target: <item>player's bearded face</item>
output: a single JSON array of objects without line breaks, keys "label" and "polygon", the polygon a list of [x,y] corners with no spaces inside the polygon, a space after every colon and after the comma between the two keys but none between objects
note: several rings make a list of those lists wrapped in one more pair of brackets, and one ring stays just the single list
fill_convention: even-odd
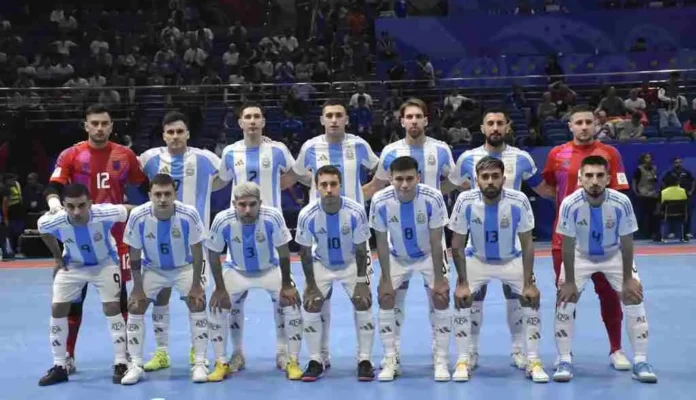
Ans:
[{"label": "player's bearded face", "polygon": [[86,196],[83,196],[75,198],[66,197],[64,200],[64,207],[67,213],[70,223],[74,225],[85,225],[89,220],[91,205],[91,200]]},{"label": "player's bearded face", "polygon": [[589,144],[594,139],[596,123],[595,122],[595,118],[592,112],[581,112],[573,114],[569,122],[569,127],[573,135],[575,141],[580,144]]},{"label": "player's bearded face", "polygon": [[260,209],[261,203],[260,199],[253,197],[244,197],[234,201],[234,205],[236,212],[243,224],[250,224],[255,222],[257,218]]},{"label": "player's bearded face", "polygon": [[498,147],[502,145],[505,139],[505,136],[509,133],[510,125],[506,117],[503,113],[488,113],[485,117],[481,127],[486,139],[486,143],[494,147]]},{"label": "player's bearded face", "polygon": [[595,198],[603,195],[604,191],[608,184],[609,176],[608,172],[604,166],[585,165],[580,171],[581,175],[580,177],[583,188],[588,195]]},{"label": "player's bearded face", "polygon": [[187,146],[187,142],[190,135],[186,125],[183,121],[177,121],[170,124],[164,125],[163,139],[170,150],[179,150],[183,149]]},{"label": "player's bearded face", "polygon": [[413,106],[409,106],[404,109],[402,118],[401,119],[401,125],[406,131],[407,135],[414,139],[415,139],[425,134],[425,129],[428,123],[427,117],[425,117],[423,110],[419,107]]},{"label": "player's bearded face", "polygon": [[503,172],[498,169],[493,169],[489,170],[477,171],[477,184],[484,196],[489,199],[494,199],[499,196],[502,190],[505,180]]},{"label": "player's bearded face", "polygon": [[260,108],[256,107],[248,107],[242,111],[242,114],[238,122],[245,135],[259,136],[262,135],[263,129],[265,126],[265,119]]},{"label": "player's bearded face", "polygon": [[170,216],[174,209],[174,202],[176,197],[174,185],[153,185],[150,191],[149,196],[154,208],[155,213],[162,217],[167,218]]},{"label": "player's bearded face", "polygon": [[398,198],[402,201],[411,201],[415,196],[415,189],[421,178],[419,173],[415,169],[410,171],[400,171],[392,172],[390,180],[391,185],[396,189]]},{"label": "player's bearded face", "polygon": [[87,132],[90,140],[95,143],[102,144],[108,142],[112,131],[113,125],[112,121],[108,113],[100,113],[96,114],[91,114],[87,116],[85,123],[85,129]]},{"label": "player's bearded face", "polygon": [[318,176],[317,188],[321,196],[323,206],[335,206],[340,203],[341,187],[341,182],[339,176],[331,174],[323,174]]},{"label": "player's bearded face", "polygon": [[328,106],[324,107],[320,121],[324,128],[326,134],[343,134],[345,130],[348,121],[346,109],[342,106],[336,105],[334,106]]}]

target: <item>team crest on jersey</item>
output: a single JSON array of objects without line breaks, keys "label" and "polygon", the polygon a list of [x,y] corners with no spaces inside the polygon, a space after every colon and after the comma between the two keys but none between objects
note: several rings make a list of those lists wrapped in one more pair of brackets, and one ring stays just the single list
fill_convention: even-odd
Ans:
[{"label": "team crest on jersey", "polygon": [[605,223],[605,228],[607,229],[611,229],[615,227],[616,223],[616,221],[612,218],[608,218]]},{"label": "team crest on jersey", "polygon": [[115,171],[119,171],[121,167],[121,165],[120,161],[113,161],[112,164],[112,166]]},{"label": "team crest on jersey", "polygon": [[345,235],[349,234],[351,230],[349,225],[348,224],[344,224],[341,229],[341,233],[344,235]]},{"label": "team crest on jersey", "polygon": [[418,224],[424,224],[426,221],[426,214],[421,211],[417,214],[417,218],[416,219]]},{"label": "team crest on jersey", "polygon": [[94,241],[97,242],[101,241],[103,239],[103,235],[99,232],[96,232],[93,237]]},{"label": "team crest on jersey", "polygon": [[195,172],[195,170],[192,166],[188,166],[185,171],[185,175],[189,177],[194,176]]},{"label": "team crest on jersey", "polygon": [[345,156],[347,160],[353,160],[355,159],[355,155],[353,151],[349,149],[347,150],[346,151]]},{"label": "team crest on jersey", "polygon": [[171,233],[172,237],[177,238],[181,238],[181,231],[177,228],[175,227],[174,229],[173,227]]},{"label": "team crest on jersey", "polygon": [[509,227],[510,225],[510,220],[508,216],[506,215],[502,217],[500,223],[500,227],[504,229]]},{"label": "team crest on jersey", "polygon": [[268,157],[264,157],[262,160],[262,167],[265,168],[269,168],[271,166],[271,162],[269,158]]},{"label": "team crest on jersey", "polygon": [[263,232],[264,231],[258,230],[256,232],[256,241],[260,243],[266,242],[265,241],[265,236]]},{"label": "team crest on jersey", "polygon": [[435,165],[436,163],[436,157],[432,154],[430,154],[427,159],[427,163],[430,165]]}]

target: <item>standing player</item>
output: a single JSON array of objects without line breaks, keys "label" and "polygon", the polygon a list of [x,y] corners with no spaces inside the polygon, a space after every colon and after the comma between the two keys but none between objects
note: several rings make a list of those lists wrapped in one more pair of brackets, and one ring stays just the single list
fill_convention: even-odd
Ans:
[{"label": "standing player", "polygon": [[[289,380],[301,380],[302,374],[298,360],[302,337],[302,324],[300,299],[296,288],[291,279],[291,264],[288,243],[293,239],[283,219],[282,211],[272,207],[262,206],[260,187],[252,182],[245,182],[235,186],[233,193],[233,207],[218,213],[213,223],[206,245],[210,252],[209,258],[214,279],[216,285],[210,301],[210,334],[215,356],[215,370],[208,376],[208,380],[214,382],[222,381],[229,373],[225,354],[228,326],[228,316],[231,304],[250,289],[257,288],[264,289],[269,293],[274,304],[279,304],[282,308],[283,324],[288,346],[288,360],[284,368]],[[229,249],[223,273],[219,259],[226,244]]]},{"label": "standing player", "polygon": [[323,374],[324,368],[321,350],[322,329],[321,312],[323,302],[335,281],[340,281],[354,305],[354,318],[358,335],[358,363],[357,372],[359,381],[372,381],[374,377],[374,370],[370,360],[374,335],[374,322],[371,308],[372,298],[367,271],[368,242],[371,234],[365,210],[363,205],[340,195],[342,183],[340,169],[331,165],[325,165],[317,170],[315,176],[316,186],[321,194],[321,199],[312,202],[300,211],[295,239],[301,247],[300,252],[306,282],[304,296],[304,333],[308,348],[310,360],[301,380],[309,382],[315,381]]},{"label": "standing player", "polygon": [[[346,132],[348,117],[345,106],[341,102],[334,100],[327,100],[323,106],[320,121],[324,128],[324,134],[311,139],[302,146],[293,170],[297,176],[301,176],[311,182],[310,196],[317,198],[320,197],[315,181],[312,176],[324,165],[335,165],[341,172],[341,196],[345,197],[364,205],[365,199],[363,193],[361,176],[363,172],[372,171],[376,166],[379,160],[367,142],[360,137]],[[332,291],[330,290],[323,303],[321,314],[323,323],[322,350],[325,368],[330,368],[329,341],[331,308],[330,303]],[[371,276],[373,272],[371,256],[368,252],[368,268],[367,275]]]},{"label": "standing player", "polygon": [[[169,174],[157,174],[151,179],[150,201],[135,208],[128,221],[124,242],[130,246],[130,261],[134,284],[129,298],[128,345],[132,360],[130,367],[120,383],[130,385],[137,383],[143,375],[144,315],[149,305],[163,288],[176,287],[182,298],[187,300],[193,347],[195,352],[195,361],[192,370],[192,380],[198,383],[207,381],[207,371],[205,364],[208,336],[207,319],[205,309],[205,293],[202,283],[203,249],[202,243],[206,236],[206,229],[195,207],[176,201],[176,181]],[[144,271],[142,267],[141,253],[144,253]]]},{"label": "standing player", "polygon": [[[389,167],[396,158],[403,156],[410,156],[416,160],[423,184],[447,194],[456,188],[447,178],[450,174],[454,166],[454,162],[450,146],[443,142],[426,136],[426,129],[428,122],[426,104],[419,99],[411,98],[400,106],[401,124],[406,131],[406,137],[385,147],[381,154],[379,162],[374,178],[365,188],[365,195],[369,200],[375,192],[389,185]],[[396,292],[395,309],[397,322],[396,327],[396,339],[397,357],[400,352],[400,330],[405,318],[405,301],[410,281],[406,279]],[[449,262],[445,253],[446,275],[449,275]],[[443,251],[447,251],[443,234]],[[430,321],[432,326],[433,318],[431,305]]]},{"label": "standing player", "polygon": [[[140,163],[149,180],[161,173],[171,175],[174,181],[177,200],[187,205],[194,206],[203,221],[206,230],[210,225],[210,204],[212,192],[226,186],[225,182],[218,178],[220,159],[210,151],[186,146],[190,135],[186,116],[179,112],[173,111],[165,115],[162,122],[163,130],[163,137],[166,147],[153,148],[140,155]],[[153,307],[152,318],[156,343],[156,350],[153,358],[143,365],[144,371],[156,371],[170,366],[170,358],[168,352],[168,339],[170,316],[168,303],[171,295],[171,287],[165,287],[158,295]],[[204,252],[202,283],[205,288],[210,279],[209,269],[206,269],[207,252]],[[195,364],[193,346],[189,355],[191,365]]]},{"label": "standing player", "polygon": [[391,381],[399,374],[401,367],[396,345],[395,288],[399,288],[403,282],[409,280],[414,272],[422,273],[433,308],[434,366],[434,380],[439,381],[450,381],[450,373],[448,367],[449,345],[452,321],[449,305],[449,284],[442,245],[443,228],[447,223],[447,209],[442,194],[437,190],[420,182],[419,167],[415,159],[405,156],[396,158],[389,165],[391,186],[376,193],[372,200],[370,214],[371,227],[376,231],[377,248],[381,270],[381,278],[378,289],[380,335],[384,349],[384,360],[378,379],[382,381]]},{"label": "standing player", "polygon": [[[608,160],[610,174],[609,187],[616,190],[625,190],[629,188],[620,153],[614,147],[602,143],[594,138],[596,123],[592,108],[581,105],[573,108],[570,112],[569,127],[573,135],[573,140],[567,143],[553,148],[550,152],[542,174],[545,181],[556,189],[556,225],[559,217],[559,208],[564,198],[574,192],[578,186],[580,166],[583,159],[590,155],[599,155]],[[606,327],[610,343],[610,361],[613,368],[624,371],[631,369],[631,364],[621,349],[621,327],[622,313],[619,297],[613,289],[605,276],[599,272],[592,275],[595,291],[599,296],[602,318]],[[552,239],[552,251],[554,271],[557,281],[561,270],[562,256],[561,246],[562,238],[558,232],[554,232]]]},{"label": "standing player", "polygon": [[[505,111],[497,109],[489,109],[484,114],[481,129],[485,136],[485,144],[477,148],[465,151],[458,159],[455,167],[449,177],[452,183],[465,189],[476,188],[476,178],[475,167],[480,160],[488,156],[500,159],[503,163],[505,168],[505,178],[504,185],[505,189],[521,190],[522,182],[526,181],[537,193],[546,198],[554,198],[553,188],[544,182],[537,170],[534,161],[528,152],[506,144],[505,139],[510,132],[511,123]],[[523,350],[524,341],[523,320],[523,312],[518,297],[509,285],[503,284],[503,292],[506,299],[507,321],[512,338],[512,365],[520,369],[525,369],[527,365]],[[482,309],[487,290],[487,284],[483,284],[475,294],[471,308],[471,326],[469,368],[474,370],[478,364],[478,347],[481,327],[483,318]]]},{"label": "standing player", "polygon": [[[268,140],[262,136],[266,122],[259,104],[247,103],[241,106],[238,122],[243,131],[243,139],[224,148],[220,168],[220,178],[225,181],[232,181],[235,186],[245,182],[254,182],[260,187],[262,204],[282,211],[281,190],[295,184],[297,177],[292,170],[295,161],[284,143]],[[232,356],[229,362],[229,372],[233,373],[245,368],[245,360],[243,350],[244,304],[247,294],[243,293],[232,306],[229,325],[233,348]],[[284,369],[287,362],[287,345],[283,323],[282,309],[278,304],[274,304],[274,317],[277,343],[276,364],[279,369]]]},{"label": "standing player", "polygon": [[[89,191],[85,185],[76,183],[64,186],[64,209],[45,214],[38,220],[38,228],[56,263],[54,271],[50,341],[55,364],[39,382],[39,386],[46,386],[68,381],[68,356],[66,348],[68,333],[68,316],[72,301],[83,295],[83,287],[88,283],[93,284],[99,292],[114,346],[115,354],[113,382],[119,385],[127,369],[126,326],[119,303],[119,297],[124,285],[122,278],[116,246],[112,233],[112,228],[115,223],[124,223],[128,216],[129,207],[121,205],[101,204],[93,206]],[[61,255],[58,239],[63,243],[64,248]]]},{"label": "standing player", "polygon": [[[57,160],[55,169],[45,190],[47,203],[53,213],[61,208],[60,198],[64,185],[71,183],[80,183],[88,187],[92,202],[96,204],[107,203],[121,205],[124,201],[126,184],[139,185],[140,192],[146,195],[149,189],[148,181],[141,168],[135,153],[127,147],[109,141],[113,128],[113,122],[107,108],[99,103],[87,108],[84,127],[88,134],[88,140],[81,142],[61,152]],[[74,350],[82,318],[83,303],[87,292],[86,284],[81,295],[71,305],[68,321],[69,332],[67,342],[68,359],[66,364],[69,373],[75,373]],[[111,230],[116,242],[124,284],[130,280],[128,257],[128,246],[123,243],[123,238],[125,223],[116,223]],[[125,319],[127,314],[127,298],[126,285],[121,286],[121,310]]]},{"label": "standing player", "polygon": [[[458,353],[458,359],[453,380],[469,381],[470,347],[468,343],[472,326],[471,314],[472,294],[492,279],[497,279],[508,285],[513,293],[517,294],[523,315],[522,327],[526,346],[526,375],[536,383],[546,383],[550,379],[544,370],[538,354],[541,326],[539,309],[540,295],[533,278],[534,248],[532,233],[534,226],[534,218],[529,200],[523,193],[513,189],[503,189],[506,179],[504,161],[487,155],[476,163],[475,174],[478,188],[459,194],[448,226],[454,233],[452,240],[452,251],[458,276],[455,292],[454,335]],[[470,245],[465,249],[468,237]]]},{"label": "standing player", "polygon": [[557,231],[562,237],[563,266],[559,279],[558,305],[556,309],[555,337],[560,360],[553,378],[558,382],[569,382],[573,376],[572,353],[571,347],[574,327],[574,312],[581,293],[589,278],[599,273],[606,277],[613,289],[622,296],[626,317],[626,327],[634,354],[633,378],[645,383],[657,383],[657,377],[647,362],[648,335],[648,324],[643,299],[643,291],[634,261],[633,234],[638,228],[630,198],[615,190],[606,188],[610,180],[611,168],[608,161],[601,156],[594,155],[583,158],[580,168],[580,179],[582,187],[564,199],[561,205]]}]

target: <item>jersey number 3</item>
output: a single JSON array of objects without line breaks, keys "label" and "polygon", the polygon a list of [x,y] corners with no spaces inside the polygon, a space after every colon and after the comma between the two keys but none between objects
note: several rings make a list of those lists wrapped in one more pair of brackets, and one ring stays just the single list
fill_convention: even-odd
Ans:
[{"label": "jersey number 3", "polygon": [[101,172],[96,174],[96,183],[97,189],[109,189],[110,187],[109,180],[110,176],[108,172]]}]

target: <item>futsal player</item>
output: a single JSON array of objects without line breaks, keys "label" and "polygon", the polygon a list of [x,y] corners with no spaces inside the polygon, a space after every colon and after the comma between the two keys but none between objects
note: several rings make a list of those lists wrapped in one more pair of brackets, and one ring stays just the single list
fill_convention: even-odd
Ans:
[{"label": "futsal player", "polygon": [[[539,308],[540,294],[535,284],[533,275],[534,257],[534,247],[532,233],[534,226],[534,216],[528,199],[523,193],[513,189],[504,188],[507,177],[504,162],[496,157],[486,156],[478,161],[475,167],[477,188],[460,194],[455,204],[448,227],[453,231],[452,250],[458,277],[454,296],[455,305],[453,329],[458,357],[453,379],[459,381],[469,381],[470,348],[469,343],[472,326],[471,316],[472,294],[492,279],[496,279],[509,286],[511,291],[516,294],[522,307],[523,319],[522,327],[526,350],[526,376],[538,383],[548,382],[549,378],[543,368],[538,352],[541,327]],[[465,249],[468,234],[469,245]]]},{"label": "futsal player", "polygon": [[[415,159],[419,167],[419,173],[423,184],[447,194],[457,188],[447,178],[450,174],[454,166],[454,162],[450,146],[446,143],[426,136],[426,128],[428,124],[427,113],[427,108],[424,102],[418,99],[412,98],[402,104],[400,108],[401,124],[406,131],[405,138],[387,145],[381,153],[377,169],[372,181],[365,188],[366,198],[371,198],[373,193],[383,188],[389,184],[389,167],[396,158],[403,156],[409,156]],[[405,280],[396,292],[395,308],[396,318],[396,340],[397,358],[400,353],[400,335],[405,317],[405,300],[410,280]],[[446,275],[449,275],[449,262],[445,253]],[[447,250],[443,234],[443,251]],[[433,323],[432,306],[429,320]]]},{"label": "futsal player", "polygon": [[194,365],[191,370],[193,383],[207,382],[207,370],[205,364],[208,341],[208,331],[205,307],[205,291],[202,284],[203,244],[207,231],[196,207],[177,201],[176,180],[169,174],[156,174],[150,182],[149,201],[135,208],[132,212],[127,224],[124,242],[130,246],[130,259],[133,282],[129,300],[128,337],[129,352],[132,358],[130,366],[121,383],[125,385],[135,384],[142,378],[145,370],[143,366],[143,350],[145,334],[144,315],[150,302],[154,301],[162,289],[176,287],[182,299],[186,300],[189,311],[189,317],[194,355]]},{"label": "futsal player", "polygon": [[[206,229],[210,228],[210,204],[212,192],[225,187],[226,183],[218,177],[221,160],[212,152],[188,146],[189,133],[188,120],[181,112],[173,111],[166,114],[162,120],[164,147],[152,148],[140,155],[139,160],[145,174],[150,179],[161,173],[171,175],[176,192],[176,200],[190,206],[194,206]],[[168,343],[170,320],[169,302],[172,288],[165,286],[154,301],[152,317],[156,347],[154,355],[143,367],[145,371],[155,371],[170,367],[170,357],[168,351]],[[207,265],[207,251],[204,251],[201,282],[205,288],[211,277]],[[196,365],[193,346],[189,356],[191,365]]]},{"label": "futsal player", "polygon": [[[571,108],[569,126],[573,136],[573,141],[554,147],[549,153],[542,175],[544,179],[548,184],[556,189],[556,225],[558,221],[560,205],[565,198],[577,190],[579,182],[579,171],[582,160],[589,155],[600,155],[608,160],[610,173],[608,187],[617,190],[628,190],[629,186],[620,154],[613,146],[602,143],[594,137],[596,123],[592,108],[582,105]],[[620,370],[631,370],[631,364],[621,349],[621,328],[622,312],[619,297],[603,274],[597,273],[592,276],[595,290],[599,297],[602,318],[606,327],[610,343],[610,362],[613,368]],[[552,253],[554,270],[557,282],[561,270],[562,256],[561,246],[562,238],[558,232],[554,232],[552,238]]]},{"label": "futsal player", "polygon": [[607,187],[613,173],[608,161],[600,155],[592,155],[583,159],[580,166],[581,188],[565,198],[561,204],[559,219],[556,230],[562,237],[562,249],[563,259],[558,288],[558,304],[556,310],[555,337],[560,361],[554,374],[554,380],[560,382],[571,381],[574,373],[571,347],[573,336],[576,305],[587,281],[597,273],[604,275],[612,288],[621,296],[626,316],[626,327],[634,354],[633,378],[645,383],[657,383],[657,377],[647,359],[648,337],[648,324],[643,299],[643,290],[634,260],[633,233],[639,229],[630,199],[626,195]]},{"label": "futsal player", "polygon": [[450,381],[450,373],[448,369],[449,342],[452,325],[451,312],[449,308],[449,284],[443,249],[443,228],[447,223],[447,209],[441,192],[421,182],[418,162],[410,156],[402,156],[393,160],[389,165],[391,186],[377,192],[372,199],[370,213],[370,223],[376,233],[377,247],[381,271],[381,278],[378,286],[379,318],[380,336],[384,350],[384,361],[378,377],[379,381],[390,381],[400,374],[401,364],[396,345],[395,288],[399,288],[403,282],[409,280],[414,272],[421,274],[427,286],[428,296],[433,307],[434,367],[434,380],[439,381]]},{"label": "futsal player", "polygon": [[[293,169],[296,175],[305,177],[305,183],[310,181],[310,196],[314,198],[320,197],[313,175],[324,165],[335,165],[341,172],[341,195],[364,205],[366,200],[363,194],[361,176],[365,172],[374,170],[379,160],[369,145],[363,138],[346,132],[346,127],[349,120],[345,106],[338,100],[328,100],[323,104],[320,122],[324,129],[324,134],[314,137],[303,144]],[[332,291],[330,290],[323,303],[321,314],[323,323],[322,330],[322,351],[325,368],[329,368],[331,364],[330,359],[329,344],[330,340],[331,300]],[[372,256],[368,251],[368,265],[367,276],[373,276]]]},{"label": "futsal player", "polygon": [[356,326],[358,345],[358,361],[357,372],[359,381],[372,381],[374,377],[374,370],[370,360],[374,335],[374,322],[371,308],[372,298],[367,267],[368,242],[371,235],[368,221],[364,206],[346,197],[340,195],[342,185],[340,169],[331,165],[326,165],[319,168],[315,175],[315,185],[321,194],[321,198],[310,203],[302,209],[299,215],[295,241],[301,246],[300,253],[305,277],[304,306],[303,321],[305,329],[304,334],[309,354],[309,362],[302,377],[302,381],[313,382],[320,378],[324,371],[323,358],[321,352],[322,326],[321,313],[323,302],[332,287],[334,281],[341,282],[354,307],[354,319]]},{"label": "futsal player", "polygon": [[[243,182],[233,188],[233,204],[232,208],[219,212],[215,218],[206,245],[210,252],[209,256],[215,287],[210,302],[211,313],[209,318],[210,334],[216,361],[215,370],[208,377],[208,381],[221,381],[229,374],[225,365],[228,315],[232,304],[236,302],[241,295],[250,289],[259,288],[268,291],[274,304],[279,304],[282,308],[283,324],[288,346],[288,360],[285,367],[287,378],[291,380],[299,380],[302,376],[302,371],[299,366],[298,358],[302,339],[302,322],[300,298],[296,288],[291,279],[289,243],[292,237],[285,223],[281,210],[262,205],[260,186],[252,182]],[[226,244],[228,249],[224,272],[220,263],[220,255]]]},{"label": "futsal player", "polygon": [[[94,204],[108,203],[113,204],[123,204],[125,197],[126,184],[138,185],[140,192],[146,196],[149,189],[148,181],[141,168],[136,155],[131,149],[109,141],[113,128],[113,122],[107,108],[100,104],[95,104],[86,109],[84,127],[88,135],[88,139],[62,151],[58,157],[54,171],[45,190],[46,200],[51,212],[55,212],[61,208],[61,194],[64,186],[71,183],[80,183],[88,187],[91,200]],[[66,363],[69,373],[75,372],[74,350],[82,318],[83,303],[87,292],[86,284],[81,295],[71,305],[68,320],[69,331],[67,341],[68,357]],[[130,281],[128,257],[128,246],[123,243],[123,238],[125,223],[114,223],[112,233],[116,241],[123,283]],[[127,297],[126,286],[122,284],[120,301],[122,314],[127,320]]]},{"label": "futsal player", "polygon": [[[243,139],[223,148],[219,177],[224,181],[232,181],[234,186],[246,182],[254,182],[259,186],[263,205],[282,211],[281,196],[281,189],[293,186],[299,177],[292,171],[295,161],[286,146],[281,142],[273,141],[262,136],[266,122],[261,107],[253,102],[241,105],[238,122],[243,132]],[[244,306],[247,294],[243,293],[232,306],[230,314],[229,330],[232,341],[233,352],[228,364],[228,373],[234,373],[245,368],[245,360],[243,352]],[[276,357],[277,368],[284,370],[288,361],[286,340],[281,307],[274,303],[274,316],[277,346]]]},{"label": "futsal player", "polygon": [[[50,340],[53,357],[53,366],[39,381],[39,386],[47,386],[68,381],[68,355],[66,346],[68,337],[68,316],[72,301],[83,296],[83,288],[88,282],[96,287],[101,297],[103,311],[107,318],[108,326],[114,348],[114,360],[113,383],[120,384],[127,367],[126,323],[121,311],[119,299],[124,284],[119,266],[119,259],[111,229],[115,223],[122,223],[126,221],[130,206],[106,204],[92,204],[88,187],[79,183],[72,183],[63,188],[63,209],[44,214],[38,221],[38,229],[56,264],[53,273],[54,277],[53,282]],[[58,239],[63,245],[63,251],[59,248]]]},{"label": "futsal player", "polygon": [[[504,177],[505,175],[504,188],[520,191],[523,180],[539,194],[544,197],[553,199],[555,195],[552,188],[543,180],[535,165],[534,161],[529,153],[513,146],[506,144],[505,139],[511,130],[511,121],[504,110],[494,108],[484,112],[481,129],[485,137],[485,143],[481,146],[464,152],[458,159],[455,167],[449,177],[454,185],[467,189],[476,187],[476,164],[483,158],[488,156],[500,159],[505,166]],[[525,369],[527,365],[524,353],[524,347],[523,314],[518,297],[508,285],[503,285],[503,292],[506,299],[507,321],[512,340],[512,349],[511,353],[512,365],[520,369]],[[477,366],[479,357],[478,346],[483,317],[482,309],[488,286],[484,284],[474,295],[470,318],[471,324],[469,368],[474,370]]]}]

